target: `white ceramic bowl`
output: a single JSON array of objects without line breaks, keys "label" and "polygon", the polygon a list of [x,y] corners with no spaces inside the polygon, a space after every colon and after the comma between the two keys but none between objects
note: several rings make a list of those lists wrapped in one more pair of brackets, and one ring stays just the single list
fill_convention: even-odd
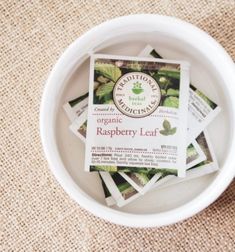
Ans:
[{"label": "white ceramic bowl", "polygon": [[[114,223],[135,227],[151,227],[171,224],[187,218],[197,213],[208,206],[224,191],[231,181],[235,173],[234,162],[235,139],[234,134],[235,102],[234,96],[235,92],[235,72],[234,63],[222,47],[212,38],[207,34],[189,23],[170,17],[155,15],[133,15],[110,20],[92,29],[79,38],[67,48],[54,67],[47,81],[41,104],[40,121],[41,136],[44,150],[51,169],[56,178],[67,193],[83,207],[97,216]],[[84,147],[82,143],[68,131],[69,122],[61,107],[65,101],[74,98],[88,90],[88,77],[89,53],[98,52],[127,55],[136,55],[148,42],[168,58],[188,60],[191,64],[191,79],[199,88],[212,97],[221,106],[223,111],[209,127],[209,131],[220,166],[220,172],[163,189],[159,189],[149,193],[123,208],[108,208],[105,204],[101,186],[96,173],[87,173],[83,171]]]}]

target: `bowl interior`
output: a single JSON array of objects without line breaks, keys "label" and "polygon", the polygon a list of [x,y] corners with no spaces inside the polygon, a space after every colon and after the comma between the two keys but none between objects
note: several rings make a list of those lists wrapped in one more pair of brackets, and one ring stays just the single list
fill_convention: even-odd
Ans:
[{"label": "bowl interior", "polygon": [[[229,118],[229,109],[223,87],[224,84],[217,73],[216,74],[210,61],[195,48],[191,45],[186,43],[166,34],[159,32],[152,32],[147,35],[136,32],[130,36],[119,36],[112,40],[108,40],[96,48],[95,52],[119,55],[124,55],[135,56],[148,44],[152,45],[165,58],[171,59],[186,60],[191,63],[191,82],[197,87],[210,97],[222,108],[223,112],[209,125],[208,130],[220,166],[222,166],[225,159],[229,146],[229,133],[231,129]],[[89,58],[80,64],[76,69],[67,82],[62,95],[58,103],[57,124],[56,134],[59,151],[65,166],[71,176],[78,186],[94,199],[104,205],[106,205],[100,180],[97,173],[90,173],[84,172],[84,145],[68,128],[70,123],[62,107],[64,103],[88,91],[89,73]],[[157,189],[148,193],[122,208],[114,207],[120,211],[125,212],[141,214],[152,213],[158,213],[170,210],[183,205],[197,196],[214,180],[218,173],[208,175],[182,183],[167,188]]]}]

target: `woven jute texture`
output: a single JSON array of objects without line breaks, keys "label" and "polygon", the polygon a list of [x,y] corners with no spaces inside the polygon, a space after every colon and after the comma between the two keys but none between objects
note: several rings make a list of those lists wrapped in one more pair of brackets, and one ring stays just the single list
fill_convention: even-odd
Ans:
[{"label": "woven jute texture", "polygon": [[199,214],[183,222],[168,227],[147,229],[132,229],[111,224],[93,216],[71,200],[55,180],[49,169],[43,154],[39,134],[38,120],[40,100],[47,76],[59,56],[70,43],[83,33],[92,27],[110,18],[135,13],[153,13],[164,14],[178,17],[194,24],[206,31],[222,44],[235,61],[235,0],[161,0],[150,0],[140,1],[132,0],[94,1],[76,0],[72,1],[0,0],[0,51],[1,55],[0,82],[0,227],[0,251],[235,251],[234,241],[235,231],[235,181],[230,186],[216,202]]}]

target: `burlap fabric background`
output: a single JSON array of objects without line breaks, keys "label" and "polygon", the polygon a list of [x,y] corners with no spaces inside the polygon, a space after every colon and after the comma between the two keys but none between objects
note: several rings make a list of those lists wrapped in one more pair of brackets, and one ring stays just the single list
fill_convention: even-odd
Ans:
[{"label": "burlap fabric background", "polygon": [[110,18],[133,13],[156,13],[176,16],[197,25],[209,33],[223,45],[235,60],[235,0],[205,1],[182,0],[142,1],[125,0],[113,1],[81,1],[77,0],[71,1],[34,1],[24,0],[7,1],[1,0],[0,5],[0,19],[1,25],[0,32],[1,68],[0,77],[1,81],[0,90],[0,127],[1,131],[0,152],[0,251],[177,251],[235,251],[234,241],[235,223],[234,213],[235,209],[235,183],[231,184],[227,190],[214,204],[198,215],[181,223],[168,227],[142,230],[122,227],[111,224],[95,217],[82,209],[68,197],[50,172],[42,151],[39,135],[38,118],[40,101],[45,82],[49,72],[59,56],[70,43],[90,28]]}]

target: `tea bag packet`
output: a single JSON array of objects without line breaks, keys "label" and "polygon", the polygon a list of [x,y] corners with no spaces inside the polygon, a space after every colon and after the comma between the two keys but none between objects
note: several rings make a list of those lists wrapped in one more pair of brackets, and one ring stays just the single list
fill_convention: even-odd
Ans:
[{"label": "tea bag packet", "polygon": [[203,150],[196,140],[193,140],[191,144],[189,144],[186,151],[187,151],[186,164],[187,170],[202,162],[206,160],[207,157],[203,151]]},{"label": "tea bag packet", "polygon": [[63,107],[70,121],[72,122],[78,118],[88,106],[88,97],[89,93],[87,93],[85,94],[64,104]]},{"label": "tea bag packet", "polygon": [[215,154],[208,134],[207,131],[203,131],[196,139],[197,142],[206,155],[206,160],[192,167],[186,171],[186,177],[181,179],[172,174],[164,174],[163,172],[162,177],[158,178],[160,179],[153,185],[153,188],[160,187],[162,188],[182,182],[208,174],[219,170],[218,162],[217,162]]},{"label": "tea bag packet", "polygon": [[[178,176],[184,176],[186,168],[185,162],[186,158],[187,111],[189,80],[189,64],[181,61],[173,61],[158,59],[153,59],[106,55],[91,55],[88,116],[86,142],[85,167],[85,171],[92,171],[91,167],[136,167],[134,168],[142,167],[156,169],[163,167],[168,169],[177,170]],[[178,78],[172,78],[171,81],[174,88],[178,94],[178,97],[167,97],[162,94],[166,91],[159,84],[159,78],[163,77],[173,71],[178,74]],[[94,92],[94,86],[98,81],[100,84]]]},{"label": "tea bag packet", "polygon": [[[161,175],[161,173],[155,174],[152,169],[148,169],[144,168],[137,172],[131,172],[132,167],[127,168],[126,166],[124,170],[128,173],[122,172],[119,173],[137,190],[143,194],[151,188],[151,187],[157,180]],[[187,151],[187,169],[200,162],[204,160],[205,156],[203,152],[198,148],[197,143],[194,143],[194,147],[193,145],[188,146]],[[85,109],[84,113],[74,121],[70,128],[81,140],[85,142],[84,134],[87,133],[83,130],[86,129],[87,109]],[[81,102],[83,97],[87,97],[87,95],[84,95],[76,99],[76,101]],[[116,167],[112,167],[114,172]]]},{"label": "tea bag packet", "polygon": [[[144,174],[143,177],[145,176],[145,179],[140,178],[142,185],[144,181],[148,181],[147,177],[149,178],[153,178],[154,174],[158,173],[159,171],[158,169],[146,168],[140,167],[142,168],[128,167],[120,167],[114,166],[112,169],[109,165],[108,171],[115,172],[120,172],[121,175],[127,179],[129,179],[130,176],[133,177],[133,180],[138,180],[136,173]],[[195,140],[187,147],[187,154],[186,161],[187,169],[205,160],[206,158],[205,154],[204,153],[200,148],[200,147]],[[71,131],[85,143],[87,124],[87,117],[88,109],[86,108],[82,114],[75,120],[73,122],[69,127]],[[99,169],[103,169],[103,171],[107,171],[107,166],[102,166],[104,167],[99,167]],[[129,180],[127,180],[131,183],[135,183]],[[136,189],[139,188],[137,184],[136,185]],[[157,176],[154,178],[157,179]]]},{"label": "tea bag packet", "polygon": [[136,199],[142,195],[136,190],[118,173],[99,172],[108,189],[113,198],[118,206],[121,207],[128,204]]},{"label": "tea bag packet", "polygon": [[110,206],[116,205],[116,202],[112,196],[105,183],[101,175],[99,174],[100,176],[98,177],[100,177],[103,189],[106,203],[109,207]]},{"label": "tea bag packet", "polygon": [[189,94],[190,95],[189,102],[189,108],[188,123],[189,131],[191,135],[197,137],[202,131],[202,129],[205,129],[208,125],[218,114],[221,110],[221,108],[193,85],[190,85]]},{"label": "tea bag packet", "polygon": [[79,138],[85,143],[86,139],[87,127],[87,119],[88,109],[86,108],[82,114],[70,125],[69,129]]},{"label": "tea bag packet", "polygon": [[[188,119],[188,144],[197,137],[220,112],[221,108],[201,91],[191,84],[189,90]],[[158,52],[154,48],[149,45],[147,45],[140,54],[143,57],[147,57],[162,58]],[[166,96],[170,97],[176,95],[176,93],[169,84],[166,89]],[[173,72],[168,74],[168,75],[164,77],[164,81],[167,83],[168,76],[170,77],[173,76],[176,78],[178,78],[176,74]]]},{"label": "tea bag packet", "polygon": [[[157,169],[150,169],[142,168],[138,170],[132,167],[124,167],[125,171],[126,172],[120,172],[121,175],[137,190],[141,193],[143,194],[151,188],[151,187],[158,179],[161,175],[161,173],[155,174],[157,171]],[[84,143],[85,141],[85,137],[83,135],[87,133],[83,130],[86,129],[87,119],[87,108],[86,108],[84,112],[83,114],[74,121],[70,127],[70,128],[74,134],[80,138]],[[194,147],[193,145],[187,147],[187,152],[190,156],[187,155],[187,169],[200,162],[204,160],[205,156],[203,152],[198,147],[197,142],[196,144],[194,140]],[[87,94],[86,94],[74,100],[78,102],[81,102],[85,98],[87,98]],[[112,171],[115,171],[116,167],[112,167]],[[87,107],[88,105],[88,100],[86,99],[87,103]],[[131,172],[133,168],[135,172]],[[190,157],[190,162],[188,162],[188,161]],[[122,169],[123,171],[123,167],[119,168]],[[103,167],[104,169],[107,167]],[[83,105],[84,107],[84,102]]]}]

